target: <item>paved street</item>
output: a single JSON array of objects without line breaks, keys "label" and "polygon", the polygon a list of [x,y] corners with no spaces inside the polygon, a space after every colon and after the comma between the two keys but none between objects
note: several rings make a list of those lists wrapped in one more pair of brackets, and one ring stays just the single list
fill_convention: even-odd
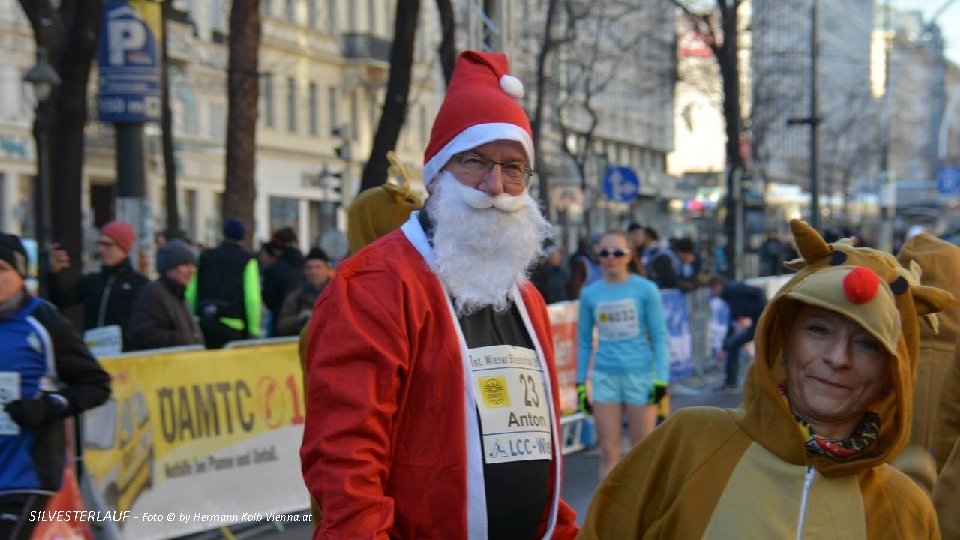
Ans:
[{"label": "paved street", "polygon": [[[565,463],[563,493],[564,499],[577,511],[578,521],[582,521],[598,481],[597,475],[599,460],[596,450],[589,450],[566,456]],[[695,379],[686,381],[692,386],[675,385],[672,389],[671,401],[674,409],[700,405],[709,405],[721,407],[736,407],[740,402],[741,396],[714,393],[712,389],[721,382],[721,374],[717,372],[701,380]],[[294,526],[290,525],[283,531],[261,528],[259,532],[249,531],[248,535],[237,534],[238,538],[254,538],[258,540],[306,540],[310,538],[311,527],[307,525]]]}]

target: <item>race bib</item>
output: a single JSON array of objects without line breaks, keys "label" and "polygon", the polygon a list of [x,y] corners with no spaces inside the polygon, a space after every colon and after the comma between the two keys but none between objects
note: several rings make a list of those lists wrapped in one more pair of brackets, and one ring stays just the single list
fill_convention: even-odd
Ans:
[{"label": "race bib", "polygon": [[20,399],[20,372],[0,372],[0,435],[19,435],[20,431],[20,427],[13,421],[5,411],[4,408],[7,403]]},{"label": "race bib", "polygon": [[636,303],[632,298],[621,300],[598,303],[596,309],[596,320],[599,338],[603,340],[623,340],[635,338],[640,335],[640,329]]},{"label": "race bib", "polygon": [[98,358],[108,356],[119,355],[122,351],[122,334],[119,325],[109,325],[88,330],[84,332],[83,337],[84,343],[94,356]]},{"label": "race bib", "polygon": [[529,460],[552,460],[552,429],[549,406],[544,377],[534,350],[515,346],[502,345],[484,347],[468,350],[476,404],[479,412],[481,436],[485,463],[491,464]]}]

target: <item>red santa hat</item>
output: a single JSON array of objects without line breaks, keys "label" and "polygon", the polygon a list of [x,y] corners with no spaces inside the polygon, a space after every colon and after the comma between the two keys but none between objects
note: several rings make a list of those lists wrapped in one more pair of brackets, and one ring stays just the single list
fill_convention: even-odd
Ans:
[{"label": "red santa hat", "polygon": [[423,176],[425,186],[432,181],[453,155],[496,140],[511,140],[519,142],[523,146],[531,166],[534,162],[532,131],[527,115],[518,101],[523,95],[524,90],[521,81],[508,73],[508,62],[506,54],[468,50],[462,53],[458,59],[447,92],[435,119],[425,154]]}]

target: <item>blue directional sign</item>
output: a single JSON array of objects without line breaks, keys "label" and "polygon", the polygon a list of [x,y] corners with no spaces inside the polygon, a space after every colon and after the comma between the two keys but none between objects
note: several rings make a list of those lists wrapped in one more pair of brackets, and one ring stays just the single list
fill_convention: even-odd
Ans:
[{"label": "blue directional sign", "polygon": [[608,166],[605,173],[602,183],[604,193],[608,199],[620,202],[630,202],[636,199],[639,195],[640,181],[635,171],[629,167],[623,166]]},{"label": "blue directional sign", "polygon": [[957,196],[960,192],[960,167],[941,167],[937,176],[937,182],[938,194],[946,196]]},{"label": "blue directional sign", "polygon": [[160,117],[161,76],[158,37],[160,20],[160,6],[158,2],[142,0],[110,0],[105,4],[101,37],[98,47],[99,88],[98,105],[99,119],[104,122],[123,123],[137,123],[158,121]]}]

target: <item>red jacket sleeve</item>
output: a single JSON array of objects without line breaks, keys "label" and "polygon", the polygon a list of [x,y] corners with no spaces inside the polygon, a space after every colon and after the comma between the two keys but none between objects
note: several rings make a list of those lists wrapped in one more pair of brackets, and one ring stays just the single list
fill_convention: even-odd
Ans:
[{"label": "red jacket sleeve", "polygon": [[574,539],[578,533],[580,529],[576,522],[576,513],[562,498],[559,502],[556,526],[552,538],[556,540],[561,540]]},{"label": "red jacket sleeve", "polygon": [[394,501],[383,493],[392,452],[390,435],[398,405],[398,396],[408,365],[408,347],[403,325],[399,324],[400,308],[398,287],[382,272],[337,276],[318,301],[312,313],[307,348],[307,411],[301,455],[305,484],[320,506],[322,520],[315,529],[314,539],[387,538],[394,521]]}]

